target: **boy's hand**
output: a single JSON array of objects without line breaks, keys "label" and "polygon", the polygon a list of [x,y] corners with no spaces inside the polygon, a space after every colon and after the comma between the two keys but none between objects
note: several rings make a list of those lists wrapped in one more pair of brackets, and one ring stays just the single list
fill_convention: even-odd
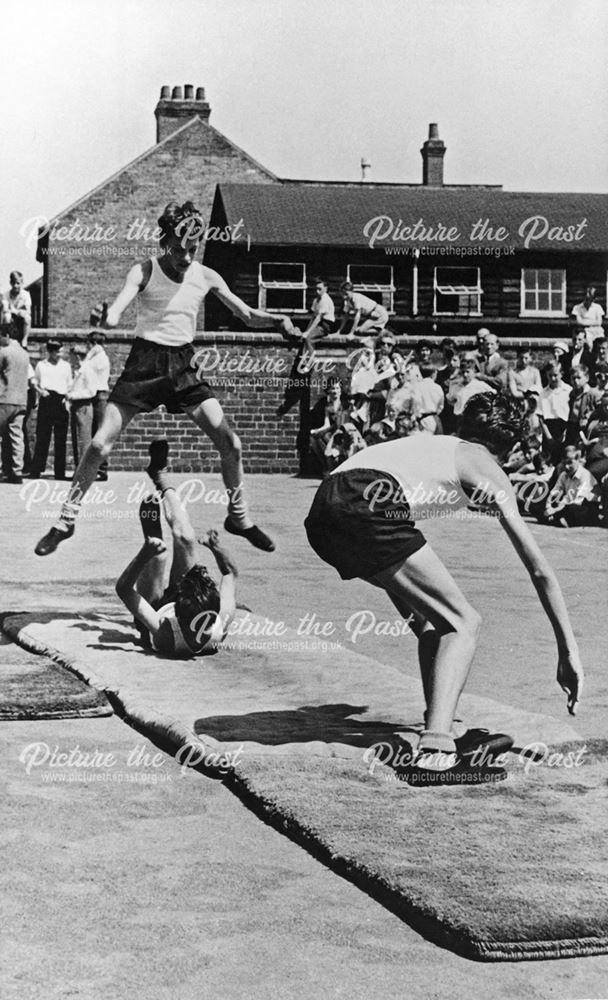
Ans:
[{"label": "boy's hand", "polygon": [[143,548],[147,558],[151,559],[155,556],[160,555],[167,551],[167,547],[165,543],[161,538],[155,537],[149,537],[145,540]]},{"label": "boy's hand", "polygon": [[200,544],[212,550],[219,547],[220,543],[218,530],[211,529],[198,539],[199,543]]},{"label": "boy's hand", "polygon": [[577,706],[582,694],[584,679],[584,674],[578,653],[573,654],[565,652],[559,655],[557,674],[557,682],[568,697],[567,704],[568,712],[572,715],[576,714]]}]

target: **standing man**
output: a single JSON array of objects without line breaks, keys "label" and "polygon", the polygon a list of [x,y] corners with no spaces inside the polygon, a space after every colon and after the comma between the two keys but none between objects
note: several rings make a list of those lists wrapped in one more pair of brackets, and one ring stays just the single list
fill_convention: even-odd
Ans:
[{"label": "standing man", "polygon": [[358,292],[354,292],[353,285],[350,281],[344,281],[340,287],[344,297],[343,316],[338,332],[339,335],[349,326],[348,338],[378,336],[386,326],[389,317],[386,309],[380,304]]},{"label": "standing man", "polygon": [[582,330],[585,335],[587,346],[591,349],[595,340],[604,336],[603,324],[604,310],[600,304],[595,301],[596,291],[595,286],[588,286],[583,301],[574,306],[571,313],[571,320],[577,330]]},{"label": "standing man", "polygon": [[17,330],[14,338],[9,337],[9,328],[4,326],[0,328],[0,438],[7,433],[11,465],[7,478],[8,482],[18,484],[23,482],[24,445],[24,431],[23,427],[27,401],[30,366],[28,354],[21,345],[21,333]]},{"label": "standing man", "polygon": [[[107,313],[107,307],[105,303],[95,307],[91,314],[90,321],[93,328],[89,334],[88,339],[90,347],[85,359],[91,366],[95,374],[97,386],[93,401],[92,435],[95,435],[102,424],[109,397],[110,360],[103,346],[106,339],[104,332],[98,328],[98,324],[104,321]],[[108,462],[106,458],[101,464],[97,476],[97,480],[107,481],[108,475]]]},{"label": "standing man", "polygon": [[70,364],[61,358],[61,345],[58,341],[50,339],[46,342],[47,359],[39,361],[35,369],[35,382],[39,396],[39,402],[36,435],[36,444],[29,478],[40,478],[46,469],[49,449],[52,434],[54,441],[54,475],[56,480],[66,480],[66,448],[69,417],[67,402],[68,393],[72,385],[72,372]]},{"label": "standing man", "polygon": [[21,333],[21,343],[23,348],[27,348],[27,344],[31,325],[31,312],[32,306],[30,293],[23,288],[24,281],[23,274],[19,271],[11,271],[10,276],[10,289],[7,295],[7,302],[11,320],[16,330]]},{"label": "standing man", "polygon": [[295,329],[290,320],[251,307],[231,292],[223,278],[215,271],[194,261],[206,227],[202,217],[191,201],[180,205],[171,201],[159,218],[161,256],[153,256],[131,268],[121,291],[108,310],[106,326],[116,328],[124,311],[134,299],[138,305],[135,339],[124,369],[112,391],[102,424],[80,462],[58,520],[36,546],[35,553],[44,556],[55,551],[59,543],[73,535],[76,517],[83,499],[122,431],[138,413],[150,413],[163,404],[171,414],[185,413],[214,444],[220,455],[222,475],[228,496],[228,515],[224,523],[225,531],[245,537],[253,546],[272,552],[275,547],[271,539],[251,521],[244,493],[241,442],[228,423],[218,400],[197,369],[194,346],[198,311],[208,294],[213,293],[248,326],[255,328],[275,327],[287,336]]},{"label": "standing man", "polygon": [[73,457],[75,468],[91,442],[92,434],[93,406],[97,383],[96,375],[88,358],[85,346],[77,345],[71,348],[71,358],[74,364],[73,381],[67,397],[69,409]]},{"label": "standing man", "polygon": [[482,357],[480,363],[480,371],[477,378],[484,382],[491,388],[499,392],[506,390],[509,366],[507,361],[499,353],[497,336],[486,330],[483,340],[482,349]]}]

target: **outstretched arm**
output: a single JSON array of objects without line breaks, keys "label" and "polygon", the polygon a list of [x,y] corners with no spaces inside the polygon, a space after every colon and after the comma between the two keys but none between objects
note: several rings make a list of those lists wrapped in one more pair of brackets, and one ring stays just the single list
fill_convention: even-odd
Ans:
[{"label": "outstretched arm", "polygon": [[568,711],[574,716],[582,692],[584,676],[577,644],[559,583],[552,569],[518,510],[514,491],[507,477],[487,451],[479,446],[467,444],[463,446],[458,465],[461,481],[467,490],[482,489],[491,509],[496,510],[502,526],[529,575],[537,593],[541,604],[551,624],[556,640],[558,653],[557,682],[566,693]]},{"label": "outstretched arm", "polygon": [[144,275],[144,268],[142,264],[137,264],[130,269],[127,275],[124,286],[108,309],[107,315],[104,326],[109,328],[113,328],[117,327],[122,314],[130,303],[134,300],[139,291],[144,287],[146,279]]},{"label": "outstretched arm", "polygon": [[221,545],[217,531],[212,529],[199,539],[199,543],[209,548],[213,554],[219,569],[222,574],[219,591],[220,597],[220,608],[219,615],[223,630],[223,637],[225,638],[227,631],[236,611],[236,584],[238,573],[236,565],[229,551]]}]

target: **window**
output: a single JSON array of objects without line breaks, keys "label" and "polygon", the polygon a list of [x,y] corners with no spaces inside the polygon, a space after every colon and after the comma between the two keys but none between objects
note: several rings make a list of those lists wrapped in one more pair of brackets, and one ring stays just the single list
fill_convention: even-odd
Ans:
[{"label": "window", "polygon": [[304,264],[288,263],[260,262],[259,267],[259,284],[258,307],[271,312],[306,312],[306,270]]},{"label": "window", "polygon": [[562,269],[522,269],[521,284],[521,316],[566,316],[566,272]]},{"label": "window", "polygon": [[480,283],[480,268],[468,267],[436,267],[434,273],[434,290],[433,313],[438,315],[481,316],[481,301],[482,289]]},{"label": "window", "polygon": [[353,285],[354,291],[362,293],[385,307],[390,314],[394,313],[393,301],[395,289],[393,282],[393,270],[392,266],[376,265],[347,265],[347,278]]}]

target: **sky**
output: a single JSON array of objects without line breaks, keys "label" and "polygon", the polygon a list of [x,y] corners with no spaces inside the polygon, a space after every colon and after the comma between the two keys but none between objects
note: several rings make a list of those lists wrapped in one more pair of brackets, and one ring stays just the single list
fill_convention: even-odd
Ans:
[{"label": "sky", "polygon": [[155,143],[154,109],[163,84],[205,86],[212,124],[280,177],[359,181],[362,156],[370,163],[369,181],[420,182],[420,148],[433,121],[446,145],[445,180],[449,183],[500,183],[509,190],[604,192],[608,186],[608,4],[603,0],[170,0],[24,0],[3,10],[3,56],[0,67],[0,84],[4,95],[0,189],[0,291],[7,287],[10,269],[22,270],[28,283],[42,272],[20,232],[34,216],[53,217]]}]

